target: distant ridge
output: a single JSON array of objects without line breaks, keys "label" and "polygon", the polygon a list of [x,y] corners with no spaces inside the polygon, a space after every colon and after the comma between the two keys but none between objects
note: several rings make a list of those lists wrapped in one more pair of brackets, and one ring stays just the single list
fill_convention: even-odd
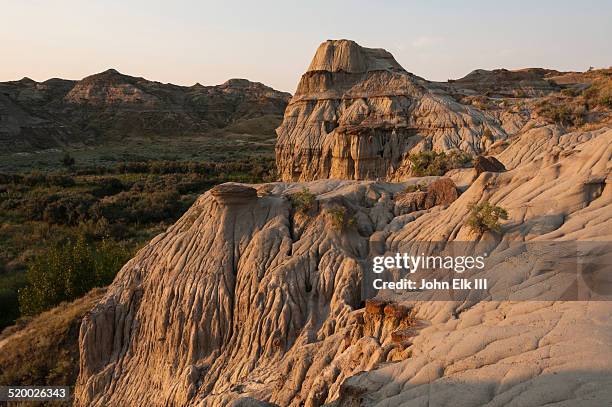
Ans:
[{"label": "distant ridge", "polygon": [[280,123],[283,112],[291,95],[271,88],[258,82],[252,82],[246,79],[231,79],[220,85],[212,86],[182,86],[162,83],[124,74],[112,68],[76,81],[53,78],[39,83],[27,77],[17,81],[0,82],[0,147],[6,152],[24,152],[63,147],[73,144],[98,144],[135,135],[176,136],[206,132],[259,117],[270,117],[272,125],[262,130],[273,136],[273,127]]}]

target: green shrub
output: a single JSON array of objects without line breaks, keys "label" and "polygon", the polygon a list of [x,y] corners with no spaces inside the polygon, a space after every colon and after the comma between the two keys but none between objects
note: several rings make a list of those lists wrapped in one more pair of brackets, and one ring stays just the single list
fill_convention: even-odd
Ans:
[{"label": "green shrub", "polygon": [[34,170],[24,176],[23,179],[22,183],[29,186],[34,186],[44,184],[46,184],[46,177],[42,172]]},{"label": "green shrub", "polygon": [[117,272],[129,257],[128,251],[122,246],[112,241],[104,240],[96,244],[88,243],[84,237],[80,237],[75,240],[56,245],[51,248],[44,254],[35,259],[29,266],[26,276],[26,286],[19,290],[19,304],[22,315],[34,315],[55,306],[64,301],[71,301],[83,295],[93,288],[108,285],[113,279]]},{"label": "green shrub", "polygon": [[565,126],[578,126],[584,124],[586,119],[587,109],[585,105],[568,100],[550,100],[541,102],[538,107],[538,114],[552,122]]},{"label": "green shrub", "polygon": [[290,201],[295,210],[302,213],[306,213],[312,209],[315,205],[316,197],[308,188],[304,187],[301,191],[293,194],[289,196]]},{"label": "green shrub", "polygon": [[88,194],[69,193],[59,195],[56,199],[46,204],[42,214],[42,220],[43,220],[51,224],[56,224],[75,225],[88,217],[89,208],[90,208],[94,201],[92,196]]},{"label": "green shrub", "polygon": [[62,158],[61,160],[61,164],[66,167],[70,167],[74,166],[75,162],[75,160],[67,151]]},{"label": "green shrub", "polygon": [[337,231],[342,231],[354,225],[356,221],[354,217],[350,214],[346,207],[338,205],[334,205],[334,206],[327,208],[326,212],[331,222],[333,228]]},{"label": "green shrub", "polygon": [[121,180],[117,178],[113,177],[102,177],[100,178],[96,178],[93,183],[92,195],[96,197],[103,197],[116,194],[126,189]]},{"label": "green shrub", "polygon": [[99,201],[91,207],[91,216],[95,219],[105,218],[112,223],[119,222],[128,224],[132,223],[145,224],[174,219],[184,212],[193,201],[190,199],[181,201],[181,197],[175,189],[169,189],[165,191],[145,192],[125,191]]},{"label": "green shrub", "polygon": [[571,97],[575,97],[579,95],[580,92],[577,89],[573,88],[564,88],[566,89],[562,89],[560,93],[565,96]]},{"label": "green shrub", "polygon": [[0,308],[2,311],[0,314],[0,329],[13,323],[19,316],[19,305],[17,292],[25,285],[24,273],[21,271],[12,271],[10,272],[3,270],[3,267],[0,263]]},{"label": "green shrub", "polygon": [[468,209],[471,211],[466,223],[470,228],[471,230],[479,233],[483,233],[487,231],[494,231],[498,232],[502,230],[499,221],[501,219],[506,220],[508,217],[507,211],[502,207],[490,204],[488,201],[479,204],[475,203],[469,204]]},{"label": "green shrub", "polygon": [[587,104],[590,106],[600,106],[606,108],[612,108],[612,78],[610,76],[606,77],[596,78],[590,86],[582,92]]},{"label": "green shrub", "polygon": [[411,164],[411,170],[413,175],[418,177],[425,176],[437,176],[442,175],[448,171],[455,168],[462,168],[468,166],[471,162],[472,159],[470,155],[464,152],[453,151],[449,153],[430,151],[424,151],[419,153],[410,154],[408,158]]}]

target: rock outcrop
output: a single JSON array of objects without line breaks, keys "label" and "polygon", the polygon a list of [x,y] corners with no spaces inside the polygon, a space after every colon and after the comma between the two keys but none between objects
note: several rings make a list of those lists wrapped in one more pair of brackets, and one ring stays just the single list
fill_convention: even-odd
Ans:
[{"label": "rock outcrop", "polygon": [[506,135],[495,118],[476,108],[458,103],[438,86],[404,70],[386,50],[364,48],[352,41],[338,40],[321,43],[307,71],[303,76],[286,110],[283,122],[277,130],[278,137],[276,155],[279,174],[283,181],[303,181],[325,178],[369,180],[399,177],[395,173],[401,167],[405,167],[406,154],[411,151],[432,150],[440,151],[457,149],[476,154],[484,149],[482,137],[486,130],[493,140],[504,139]]},{"label": "rock outcrop", "polygon": [[[550,133],[535,139],[526,133],[508,147],[533,151],[533,157],[525,163],[499,156],[509,171],[481,173],[454,201],[450,181],[439,181],[439,205],[406,214],[396,214],[394,198],[419,181],[429,184],[436,178],[412,179],[402,183],[341,180],[322,180],[305,183],[271,183],[258,196],[252,187],[232,184],[202,195],[177,223],[152,241],[124,266],[105,296],[84,319],[80,334],[81,363],[75,402],[78,406],[169,405],[225,406],[264,402],[281,406],[362,405],[410,406],[539,405],[604,405],[609,402],[612,358],[612,303],[608,301],[524,301],[544,286],[565,290],[573,275],[554,273],[540,255],[527,251],[527,244],[542,242],[612,241],[612,190],[609,186],[612,152],[612,129],[568,137],[566,144]],[[487,277],[492,287],[487,302],[477,302],[471,292],[452,301],[434,301],[429,291],[404,292],[390,291],[371,292],[371,261],[374,254],[432,250],[430,242],[469,242],[490,253],[488,266],[478,277]],[[468,203],[487,201],[506,208],[509,214],[498,235],[474,237],[466,223]],[[342,205],[354,220],[341,230],[329,227],[325,209],[297,216],[288,197],[306,188],[316,196],[320,208]],[[358,66],[375,57],[394,68],[381,51],[368,52],[356,59],[339,52],[338,64],[318,65],[328,68]],[[246,205],[226,205],[223,196],[249,195]],[[592,269],[591,281],[606,282],[609,267]],[[606,264],[606,251],[599,248],[588,253]],[[560,151],[537,150],[555,139]],[[572,262],[570,253],[555,253],[563,264]],[[593,284],[590,298],[597,299],[602,287]],[[510,291],[515,301],[507,301],[499,292]]]},{"label": "rock outcrop", "polygon": [[552,92],[560,90],[560,86],[552,79],[562,73],[554,70],[539,68],[525,68],[527,69],[514,70],[500,69],[490,70],[478,69],[473,71],[464,77],[453,81],[449,83],[450,86],[465,93],[469,91],[483,94],[488,93],[489,96],[500,98],[507,97],[528,96],[535,97],[549,94]]},{"label": "rock outcrop", "polygon": [[225,184],[217,185],[210,190],[210,194],[215,198],[216,202],[222,205],[239,205],[248,204],[257,198],[257,189],[239,184],[227,183]]},{"label": "rock outcrop", "polygon": [[429,209],[439,205],[448,206],[458,198],[458,193],[454,182],[449,178],[443,177],[431,183],[427,189],[427,195],[425,201],[425,209]]},{"label": "rock outcrop", "polygon": [[[402,406],[603,405],[610,400],[612,317],[608,273],[612,222],[610,178],[612,157],[612,129],[567,132],[562,125],[547,125],[520,104],[489,109],[459,102],[486,90],[472,83],[480,77],[504,79],[496,93],[513,92],[514,80],[534,89],[532,97],[558,91],[548,71],[475,73],[459,83],[435,84],[406,72],[388,52],[343,40],[322,43],[289,104],[278,132],[277,163],[282,182],[261,185],[225,184],[208,191],[168,230],[154,239],[123,267],[103,298],[83,320],[80,333],[80,373],[74,397],[77,406],[169,405],[218,407],[232,405],[324,406]],[[372,268],[375,256],[403,253],[436,254],[455,251],[457,247],[487,254],[487,267],[469,276],[488,279],[490,287],[483,293],[472,290],[384,290],[374,287]],[[476,168],[458,168],[441,177],[411,178],[408,154],[423,150],[461,150],[476,155],[490,149],[498,155],[477,159]],[[114,85],[111,93],[86,84],[69,94],[70,103],[158,104],[131,88]],[[487,202],[505,208],[510,216],[493,231],[475,234],[467,223],[470,204]],[[401,272],[393,267],[382,274],[389,280],[401,278]],[[583,246],[558,250],[549,243]],[[251,87],[239,81],[229,87]],[[588,301],[568,301],[579,295]]]}]

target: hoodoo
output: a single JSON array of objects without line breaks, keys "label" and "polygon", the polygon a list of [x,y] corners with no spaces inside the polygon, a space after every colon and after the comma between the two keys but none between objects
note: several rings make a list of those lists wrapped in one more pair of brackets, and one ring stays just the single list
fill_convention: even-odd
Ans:
[{"label": "hoodoo", "polygon": [[305,181],[324,178],[353,179],[357,180],[400,179],[406,175],[407,155],[410,151],[433,150],[441,151],[460,150],[473,154],[481,152],[484,148],[482,136],[487,129],[493,140],[504,139],[506,135],[496,118],[474,107],[460,104],[440,87],[408,72],[386,50],[365,48],[350,40],[329,40],[320,45],[307,71],[302,77],[297,89],[286,110],[282,124],[277,130],[278,137],[276,153],[278,171],[283,181]]}]

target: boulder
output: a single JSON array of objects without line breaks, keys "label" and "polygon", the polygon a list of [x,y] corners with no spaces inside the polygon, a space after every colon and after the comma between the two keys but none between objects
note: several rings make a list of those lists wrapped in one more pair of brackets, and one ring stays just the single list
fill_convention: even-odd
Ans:
[{"label": "boulder", "polygon": [[428,186],[426,200],[425,198],[424,206],[426,210],[438,205],[449,205],[458,198],[458,194],[457,189],[453,181],[450,178],[444,177],[433,182]]},{"label": "boulder", "polygon": [[227,183],[213,187],[210,191],[211,194],[218,203],[224,205],[236,205],[245,204],[257,199],[257,190],[254,188],[239,184]]},{"label": "boulder", "polygon": [[396,216],[400,216],[406,214],[420,210],[425,209],[425,204],[427,197],[427,192],[423,191],[417,191],[415,192],[403,192],[396,194],[395,199],[395,208],[394,212]]},{"label": "boulder", "polygon": [[484,172],[502,172],[506,171],[504,164],[492,156],[478,156],[474,161],[474,166],[477,172],[477,176]]}]

